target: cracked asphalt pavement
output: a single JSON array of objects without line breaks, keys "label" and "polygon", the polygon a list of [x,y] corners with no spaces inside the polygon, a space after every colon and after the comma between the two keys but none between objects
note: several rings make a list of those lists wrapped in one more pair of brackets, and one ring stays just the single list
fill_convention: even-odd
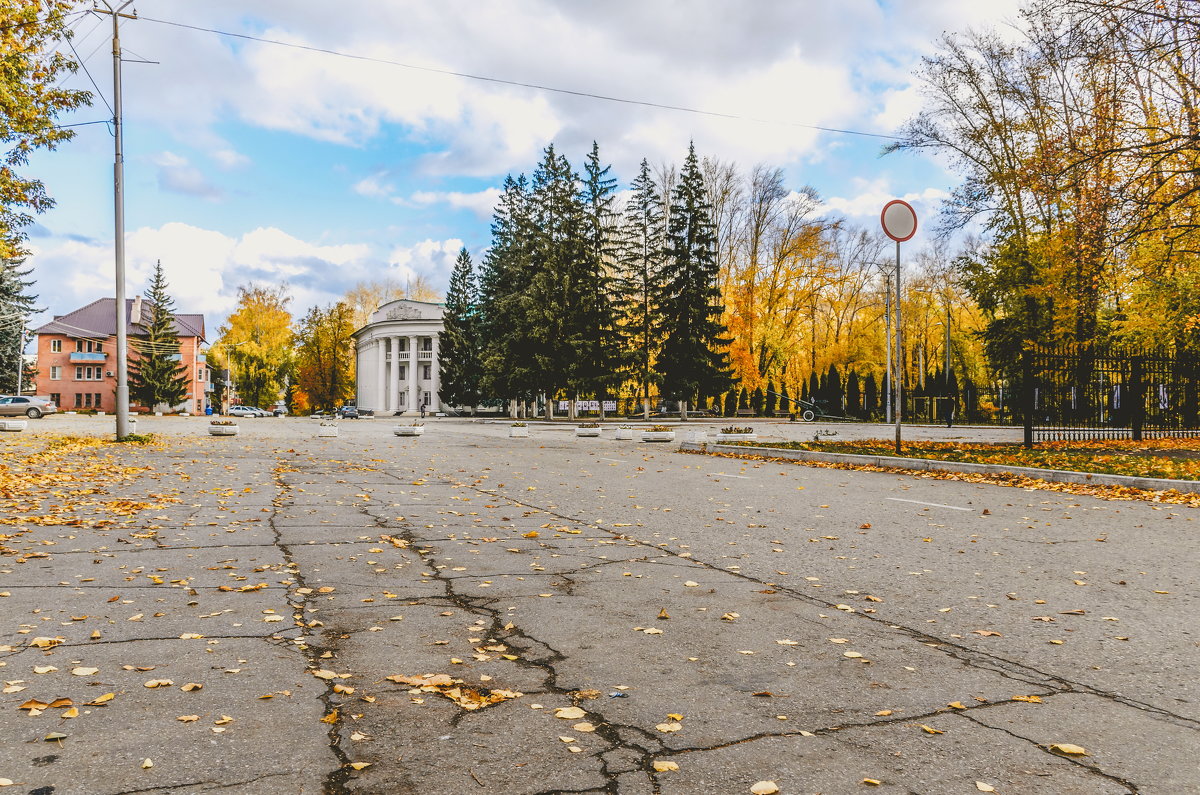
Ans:
[{"label": "cracked asphalt pavement", "polygon": [[529,439],[508,439],[506,425],[431,419],[422,438],[395,438],[386,420],[343,422],[338,439],[317,439],[313,422],[294,418],[243,422],[239,438],[200,437],[204,425],[162,419],[158,446],[108,445],[78,455],[111,455],[120,466],[148,468],[101,495],[141,506],[116,522],[21,525],[0,560],[0,732],[0,778],[30,795],[149,793],[749,793],[756,782],[772,781],[781,793],[1200,793],[1196,509],[955,481],[682,454],[671,446],[573,437],[568,427],[534,427]]}]

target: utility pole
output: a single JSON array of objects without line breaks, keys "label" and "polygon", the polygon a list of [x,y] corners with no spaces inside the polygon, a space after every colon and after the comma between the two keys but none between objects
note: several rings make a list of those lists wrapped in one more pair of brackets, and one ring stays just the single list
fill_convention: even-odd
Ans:
[{"label": "utility pole", "polygon": [[117,376],[116,399],[116,435],[119,440],[129,433],[129,406],[127,328],[125,297],[124,200],[121,52],[119,33],[120,18],[137,19],[136,13],[130,14],[122,13],[134,0],[126,0],[115,8],[108,0],[101,0],[105,8],[93,7],[95,13],[111,15],[112,19],[113,90],[114,95],[113,118],[115,147],[114,168],[114,237],[115,259],[115,303]]},{"label": "utility pole", "polygon": [[25,320],[24,315],[21,315],[19,321],[17,352],[16,363],[16,396],[22,396],[22,391],[24,360],[24,350],[26,342],[25,335]]}]

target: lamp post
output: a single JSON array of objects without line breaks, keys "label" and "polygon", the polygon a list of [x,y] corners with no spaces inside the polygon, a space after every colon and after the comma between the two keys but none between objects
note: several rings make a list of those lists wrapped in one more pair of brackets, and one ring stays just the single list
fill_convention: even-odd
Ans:
[{"label": "lamp post", "polygon": [[902,344],[900,243],[908,241],[915,235],[917,228],[917,217],[915,211],[907,202],[898,199],[887,202],[881,213],[881,224],[886,235],[896,242],[895,275],[896,307],[895,332],[897,356],[896,369],[898,376],[895,380],[894,389],[895,452],[900,455],[901,449],[902,392],[903,352]]}]

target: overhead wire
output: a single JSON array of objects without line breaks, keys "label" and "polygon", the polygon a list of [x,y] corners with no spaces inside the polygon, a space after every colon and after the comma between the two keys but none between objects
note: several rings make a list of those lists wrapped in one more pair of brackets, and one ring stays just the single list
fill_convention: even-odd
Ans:
[{"label": "overhead wire", "polygon": [[478,81],[499,84],[604,101],[679,112],[711,117],[803,128],[826,132],[892,140],[902,140],[899,136],[774,119],[766,119],[676,105],[634,99],[526,82],[408,63],[387,59],[227,31],[152,17],[138,16],[139,20],[228,37],[350,59]]},{"label": "overhead wire", "polygon": [[81,67],[103,102],[111,114],[115,117],[115,112],[93,77],[87,67],[86,60],[80,57],[76,47],[69,36],[66,40]]}]

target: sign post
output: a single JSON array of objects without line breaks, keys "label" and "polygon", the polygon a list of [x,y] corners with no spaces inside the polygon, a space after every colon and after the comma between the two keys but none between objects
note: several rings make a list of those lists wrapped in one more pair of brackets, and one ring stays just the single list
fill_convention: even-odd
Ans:
[{"label": "sign post", "polygon": [[902,386],[903,366],[903,349],[902,345],[900,244],[909,240],[915,235],[917,228],[917,217],[915,211],[906,201],[896,199],[887,203],[881,213],[881,224],[886,235],[896,242],[895,287],[895,317],[896,359],[894,385],[895,452],[899,455],[901,451]]}]

